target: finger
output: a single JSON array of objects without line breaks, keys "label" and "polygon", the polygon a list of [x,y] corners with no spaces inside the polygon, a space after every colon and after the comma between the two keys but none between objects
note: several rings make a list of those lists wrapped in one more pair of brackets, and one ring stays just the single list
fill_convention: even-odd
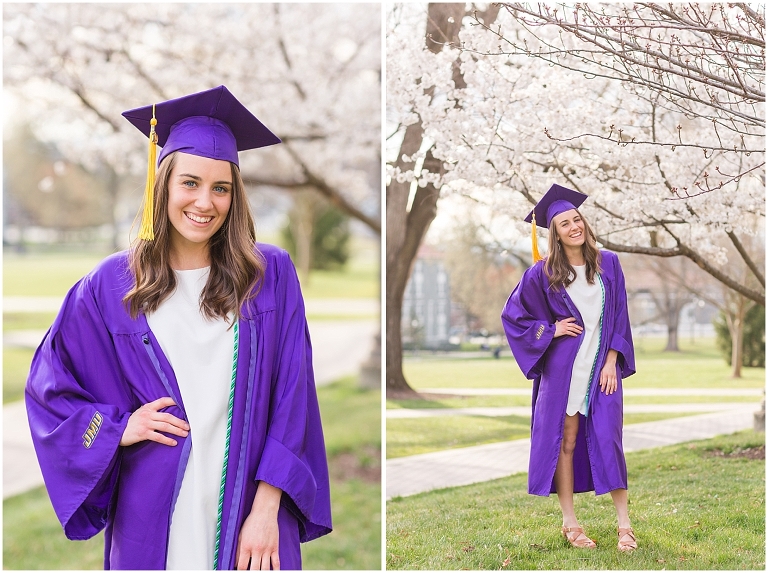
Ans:
[{"label": "finger", "polygon": [[168,414],[154,413],[151,418],[155,423],[169,424],[183,430],[189,430],[189,422]]},{"label": "finger", "polygon": [[158,412],[153,414],[152,419],[159,422],[164,422],[178,427],[184,429],[188,430],[189,426],[188,422],[170,414]]},{"label": "finger", "polygon": [[177,446],[177,441],[162,434],[154,431],[150,431],[145,439],[152,441],[165,445],[170,446]]},{"label": "finger", "polygon": [[275,570],[280,570],[280,564],[279,553],[280,552],[277,551],[273,552],[271,557],[272,569]]},{"label": "finger", "polygon": [[261,570],[270,570],[270,554],[268,553],[264,553],[261,557],[260,564],[261,562]]},{"label": "finger", "polygon": [[236,555],[235,570],[243,570],[242,556],[240,548],[241,543],[240,534],[237,540],[236,549],[235,553]]},{"label": "finger", "polygon": [[156,411],[161,409],[167,407],[175,405],[175,401],[170,397],[163,397],[146,404],[143,406],[149,409]]},{"label": "finger", "polygon": [[245,552],[240,550],[238,541],[238,548],[237,552],[238,558],[236,568],[238,570],[248,570],[249,566],[249,559],[250,555]]},{"label": "finger", "polygon": [[182,437],[188,436],[189,432],[186,430],[165,422],[159,422],[153,421],[147,425],[151,430],[164,432],[168,433]]}]

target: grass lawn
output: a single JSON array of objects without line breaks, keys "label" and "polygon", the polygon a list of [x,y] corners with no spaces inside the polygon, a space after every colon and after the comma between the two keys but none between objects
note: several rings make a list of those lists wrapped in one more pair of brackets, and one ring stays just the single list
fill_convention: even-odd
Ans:
[{"label": "grass lawn", "polygon": [[[457,448],[526,438],[530,437],[530,416],[475,416],[460,415],[418,418],[387,419],[387,458],[393,458],[413,455],[453,448]],[[624,414],[624,425],[653,421],[689,415],[700,414],[696,413],[658,413]]]},{"label": "grass lawn", "polygon": [[[380,394],[379,390],[362,390],[356,387],[356,379],[348,378],[318,389],[329,459],[334,530],[330,535],[302,546],[305,569],[380,569],[381,561]],[[4,500],[3,512],[3,561],[5,569],[101,569],[103,565],[103,534],[85,542],[71,542],[65,539],[43,487],[30,492]]]},{"label": "grass lawn", "polygon": [[[637,373],[625,381],[625,388],[763,388],[765,384],[765,368],[743,368],[743,378],[736,380],[730,378],[730,369],[716,349],[714,339],[697,339],[695,346],[685,341],[681,342],[682,351],[678,353],[667,353],[662,351],[664,340],[648,338],[639,343],[636,353]],[[489,357],[465,359],[452,358],[448,355],[423,355],[406,359],[403,365],[405,377],[414,389],[427,388],[530,388],[531,382],[525,379],[511,355],[508,353],[500,359]]]},{"label": "grass lawn", "polygon": [[3,348],[3,404],[9,403],[23,399],[24,389],[34,351],[32,349],[9,347]]},{"label": "grass lawn", "polygon": [[[81,278],[94,268],[99,261],[106,257],[109,253],[31,253],[24,255],[9,252],[4,254],[3,269],[3,296],[63,296]],[[311,272],[307,283],[302,285],[304,298],[380,298],[379,256],[376,242],[371,239],[354,238],[352,249],[352,254],[345,268],[339,271],[318,270]]]},{"label": "grass lawn", "polygon": [[630,514],[640,548],[631,554],[620,554],[616,548],[616,518],[609,495],[596,497],[591,493],[576,495],[576,511],[588,534],[599,546],[594,551],[571,549],[560,534],[561,516],[556,496],[541,498],[528,495],[526,473],[460,488],[450,488],[390,501],[387,505],[387,569],[474,569],[643,570],[647,569],[732,570],[765,570],[765,460],[737,456],[747,448],[764,447],[765,434],[748,431],[718,438],[627,454],[630,494]]}]

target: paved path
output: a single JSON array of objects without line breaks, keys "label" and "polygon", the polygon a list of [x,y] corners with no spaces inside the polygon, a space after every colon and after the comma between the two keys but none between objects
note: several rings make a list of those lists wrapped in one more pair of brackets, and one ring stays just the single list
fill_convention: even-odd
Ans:
[{"label": "paved path", "polygon": [[[411,409],[402,408],[398,409],[386,409],[386,419],[419,418],[449,416],[486,416],[490,417],[511,416],[531,416],[531,406],[521,406],[519,407],[479,407],[457,408]],[[760,402],[699,402],[697,403],[643,404],[624,404],[623,408],[624,414],[647,413],[672,413],[709,412],[735,410],[741,410],[750,405],[755,410],[759,409]]]},{"label": "paved path", "polygon": [[[522,472],[527,472],[530,449],[530,439],[525,439],[449,450],[386,460],[386,491],[387,499],[397,496],[406,496],[441,488],[460,486],[499,478]],[[709,438],[722,434],[727,434],[753,427],[753,415],[756,409],[754,404],[743,405],[739,408],[727,411],[624,426],[623,443],[626,452]]]}]

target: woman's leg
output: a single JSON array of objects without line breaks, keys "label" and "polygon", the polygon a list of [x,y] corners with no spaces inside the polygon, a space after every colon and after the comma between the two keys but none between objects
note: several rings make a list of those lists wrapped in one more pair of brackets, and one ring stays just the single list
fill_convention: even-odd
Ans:
[{"label": "woman's leg", "polygon": [[575,515],[573,497],[574,482],[573,457],[579,425],[579,413],[572,416],[566,415],[562,441],[554,478],[555,485],[563,517],[563,527],[575,527],[579,525]]},{"label": "woman's leg", "polygon": [[612,497],[617,514],[618,522],[618,527],[622,529],[631,527],[628,512],[628,497],[626,489],[617,489],[610,492]]}]

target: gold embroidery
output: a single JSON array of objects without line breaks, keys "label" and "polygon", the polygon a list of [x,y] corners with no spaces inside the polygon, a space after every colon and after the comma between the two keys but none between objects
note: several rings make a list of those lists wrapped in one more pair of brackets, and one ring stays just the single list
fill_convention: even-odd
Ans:
[{"label": "gold embroidery", "polygon": [[545,329],[544,325],[540,325],[540,326],[536,334],[536,338],[538,341],[541,337]]},{"label": "gold embroidery", "polygon": [[103,419],[102,415],[97,411],[92,418],[88,427],[86,431],[82,436],[83,440],[83,444],[86,449],[90,448],[94,441],[100,429]]}]

